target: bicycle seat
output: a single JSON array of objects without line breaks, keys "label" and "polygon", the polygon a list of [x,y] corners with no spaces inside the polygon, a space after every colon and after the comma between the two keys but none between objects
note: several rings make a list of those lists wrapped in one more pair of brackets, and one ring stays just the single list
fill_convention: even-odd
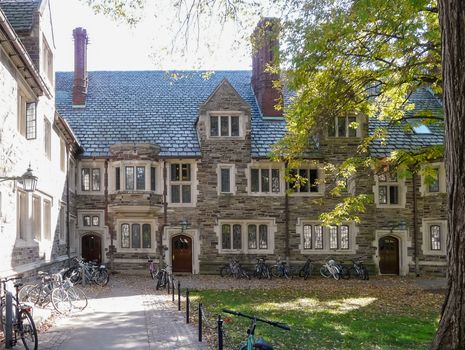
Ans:
[{"label": "bicycle seat", "polygon": [[253,349],[266,350],[273,350],[273,347],[262,338],[260,337],[253,345]]}]

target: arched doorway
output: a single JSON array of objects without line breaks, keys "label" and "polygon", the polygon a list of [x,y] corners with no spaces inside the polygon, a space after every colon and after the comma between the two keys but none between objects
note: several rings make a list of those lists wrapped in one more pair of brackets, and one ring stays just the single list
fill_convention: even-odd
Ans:
[{"label": "arched doorway", "polygon": [[101,246],[101,237],[96,234],[91,233],[83,236],[82,237],[81,245],[82,249],[82,258],[86,261],[94,261],[100,264],[102,259]]},{"label": "arched doorway", "polygon": [[183,235],[179,235],[172,237],[172,271],[177,272],[192,273],[192,240],[189,236]]},{"label": "arched doorway", "polygon": [[390,236],[384,236],[379,239],[378,250],[379,248],[379,268],[381,274],[399,274],[399,241],[396,237]]}]

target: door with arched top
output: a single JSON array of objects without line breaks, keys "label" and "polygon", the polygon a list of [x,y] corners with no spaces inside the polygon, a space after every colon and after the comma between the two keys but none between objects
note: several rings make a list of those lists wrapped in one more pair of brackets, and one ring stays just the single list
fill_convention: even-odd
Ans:
[{"label": "door with arched top", "polygon": [[178,235],[173,237],[172,238],[172,268],[173,272],[177,272],[192,273],[192,240],[189,236],[183,235]]},{"label": "door with arched top", "polygon": [[381,274],[399,274],[399,241],[396,237],[390,236],[386,236],[379,239],[379,243],[378,247],[379,251],[379,268]]},{"label": "door with arched top", "polygon": [[101,237],[98,235],[90,233],[92,234],[87,234],[82,237],[81,245],[82,249],[82,258],[86,261],[93,261],[99,264],[101,263],[102,254],[101,251]]}]

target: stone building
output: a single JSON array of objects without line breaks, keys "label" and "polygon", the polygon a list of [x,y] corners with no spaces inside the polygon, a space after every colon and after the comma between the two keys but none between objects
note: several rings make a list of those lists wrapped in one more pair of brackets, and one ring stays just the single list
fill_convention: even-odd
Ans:
[{"label": "stone building", "polygon": [[[66,261],[71,249],[69,245],[68,234],[73,235],[73,225],[72,202],[67,194],[66,178],[69,167],[69,160],[78,149],[78,145],[66,121],[55,113],[55,80],[53,66],[54,43],[49,4],[48,0],[38,1],[22,1],[0,0],[0,277],[20,273],[25,274]],[[19,179],[13,179],[22,175],[30,166],[32,174],[38,178],[36,190],[28,193],[26,184]],[[67,226],[68,217],[71,224],[68,231]]]},{"label": "stone building", "polygon": [[[213,273],[231,257],[239,257],[244,265],[253,265],[257,256],[266,256],[271,262],[280,257],[294,264],[303,262],[307,257],[320,261],[330,255],[344,261],[362,254],[374,271],[385,274],[444,273],[446,224],[445,209],[444,168],[441,162],[436,163],[438,177],[434,184],[426,186],[420,176],[404,179],[394,174],[359,174],[348,186],[349,192],[374,194],[375,202],[362,216],[361,223],[348,222],[340,226],[323,227],[319,221],[319,214],[335,206],[341,199],[332,197],[328,190],[332,181],[321,166],[326,162],[338,164],[355,152],[363,137],[377,126],[360,117],[348,117],[335,120],[332,128],[320,136],[297,173],[310,180],[291,194],[285,179],[285,163],[270,161],[271,146],[286,132],[282,112],[273,107],[281,93],[275,90],[272,83],[277,77],[265,72],[266,65],[273,60],[275,40],[271,40],[255,53],[252,71],[178,72],[172,74],[157,71],[115,72],[102,71],[86,72],[87,32],[79,27],[74,32],[75,44],[75,72],[57,73],[57,109],[71,125],[84,150],[76,166],[77,223],[76,236],[77,252],[88,259],[107,260],[111,257],[114,269],[142,268],[147,256],[161,257],[176,272]],[[392,135],[387,144],[374,143],[369,151],[383,158],[396,148],[412,149],[443,142],[441,127],[412,127],[407,131],[405,125],[392,127]],[[440,113],[441,103],[429,89],[420,89],[411,96],[417,111],[424,109]],[[360,122],[358,129],[348,128],[352,121]]]},{"label": "stone building", "polygon": [[[0,5],[10,22],[0,22],[18,37],[37,79],[34,101],[45,111],[37,114],[38,136],[33,140],[21,139],[15,110],[17,91],[6,85],[0,98],[8,100],[9,127],[20,140],[11,141],[23,152],[12,158],[19,167],[4,174],[18,173],[30,161],[39,178],[39,190],[28,196],[27,217],[16,210],[16,193],[11,198],[12,184],[2,183],[2,213],[13,213],[9,219],[2,215],[2,234],[9,239],[7,252],[23,245],[16,220],[26,223],[28,237],[24,254],[9,253],[8,264],[18,270],[62,259],[76,254],[90,260],[109,262],[114,269],[143,269],[148,255],[164,260],[175,273],[215,273],[230,257],[239,257],[244,265],[253,265],[257,256],[266,256],[268,260],[287,259],[293,264],[302,263],[307,257],[320,261],[331,255],[340,261],[363,255],[373,272],[385,274],[444,273],[446,224],[444,167],[440,160],[433,165],[437,168],[437,181],[427,186],[419,175],[405,179],[395,174],[359,174],[347,184],[347,192],[373,194],[375,201],[361,217],[361,223],[348,222],[338,226],[322,227],[319,214],[335,206],[341,199],[328,194],[334,180],[323,170],[323,163],[339,163],[355,152],[362,138],[378,126],[361,116],[336,119],[328,131],[313,140],[312,148],[299,168],[293,171],[308,179],[308,183],[290,193],[285,179],[286,163],[270,161],[271,146],[285,134],[285,122],[281,112],[273,107],[283,93],[272,86],[277,76],[265,72],[265,66],[274,59],[276,40],[271,39],[255,52],[252,71],[181,72],[139,71],[107,71],[87,72],[87,31],[81,28],[74,29],[75,72],[58,72],[54,82],[49,80],[43,57],[53,57],[53,43],[42,27],[27,31],[13,25],[19,10],[10,10],[16,6],[24,9],[31,3],[31,23],[42,22],[49,15],[47,2],[0,0]],[[413,149],[443,142],[441,128],[432,126],[425,129],[412,126],[407,132],[405,126],[391,126],[392,137],[385,143],[373,144],[370,150],[375,156],[384,157],[395,148]],[[25,84],[33,84],[35,80],[21,76],[19,63],[15,68],[9,45],[2,42],[2,75],[7,74],[11,85],[23,78]],[[418,110],[425,109],[440,113],[441,103],[426,87],[411,96]],[[34,231],[34,195],[40,196],[40,203],[51,203],[51,209],[41,207],[41,213],[50,212],[39,231]],[[53,125],[50,147],[41,132],[47,129],[46,125]],[[50,56],[35,52],[49,47]],[[360,122],[357,129],[348,128],[352,121]],[[21,256],[28,256],[25,261],[12,261]],[[49,158],[43,148],[52,150]],[[7,202],[11,209],[3,210]]]}]

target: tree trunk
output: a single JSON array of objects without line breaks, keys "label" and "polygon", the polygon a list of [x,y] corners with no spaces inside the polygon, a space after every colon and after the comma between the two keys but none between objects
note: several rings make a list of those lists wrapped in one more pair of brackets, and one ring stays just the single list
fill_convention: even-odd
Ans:
[{"label": "tree trunk", "polygon": [[431,348],[435,350],[460,349],[465,349],[465,201],[465,2],[461,0],[439,0],[439,12],[442,40],[442,64],[445,119],[445,159],[447,179],[448,233],[447,247],[448,269],[448,288],[439,326]]}]

